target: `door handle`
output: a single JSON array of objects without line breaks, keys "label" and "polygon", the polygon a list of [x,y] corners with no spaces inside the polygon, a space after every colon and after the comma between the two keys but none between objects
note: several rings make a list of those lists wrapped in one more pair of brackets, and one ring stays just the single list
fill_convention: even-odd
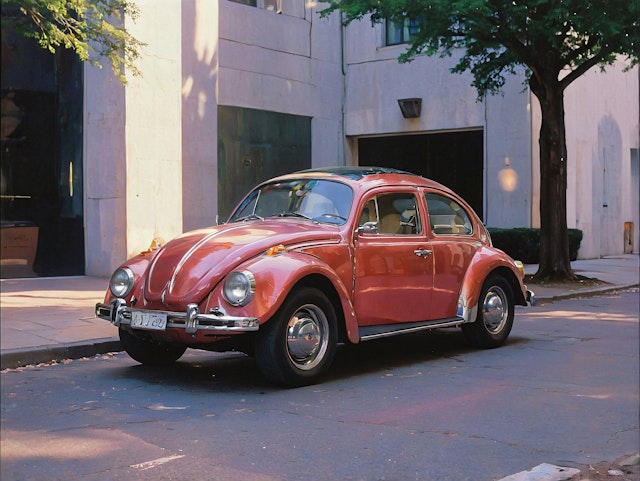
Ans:
[{"label": "door handle", "polygon": [[413,251],[416,256],[426,258],[430,256],[428,255],[431,255],[433,251],[432,250],[424,249],[417,249]]}]

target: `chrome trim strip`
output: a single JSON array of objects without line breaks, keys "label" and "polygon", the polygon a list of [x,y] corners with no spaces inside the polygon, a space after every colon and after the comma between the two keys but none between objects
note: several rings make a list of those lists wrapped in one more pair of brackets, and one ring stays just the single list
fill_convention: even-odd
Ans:
[{"label": "chrome trim strip", "polygon": [[200,330],[223,333],[232,332],[250,332],[259,330],[259,322],[258,318],[232,316],[221,314],[201,314],[196,304],[189,304],[187,312],[177,312],[161,310],[150,310],[134,309],[127,307],[123,299],[116,299],[109,305],[101,303],[96,304],[95,311],[96,317],[107,320],[116,326],[125,325],[130,325],[132,312],[138,312],[159,313],[167,315],[167,328],[183,328],[188,333],[194,333]]},{"label": "chrome trim strip", "polygon": [[[456,327],[464,323],[464,320],[456,317],[437,321],[428,321],[420,323],[389,324],[381,326],[367,326],[359,328],[360,337],[360,341],[364,341],[404,334],[439,328]],[[372,334],[366,334],[367,331],[372,331]]]}]

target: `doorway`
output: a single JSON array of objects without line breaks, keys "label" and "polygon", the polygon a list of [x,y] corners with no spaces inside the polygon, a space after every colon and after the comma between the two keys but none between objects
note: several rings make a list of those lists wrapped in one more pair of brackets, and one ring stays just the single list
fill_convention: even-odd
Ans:
[{"label": "doorway", "polygon": [[2,267],[0,276],[4,278],[19,277],[83,275],[85,270],[83,197],[82,133],[83,129],[83,68],[75,53],[61,49],[56,55],[41,49],[33,39],[27,39],[3,27],[2,36],[2,157],[0,181],[2,232]]},{"label": "doorway", "polygon": [[441,183],[454,191],[468,202],[482,220],[483,216],[484,164],[483,130],[473,130],[469,131],[362,138],[358,139],[358,154],[359,164],[394,168],[414,173]]}]

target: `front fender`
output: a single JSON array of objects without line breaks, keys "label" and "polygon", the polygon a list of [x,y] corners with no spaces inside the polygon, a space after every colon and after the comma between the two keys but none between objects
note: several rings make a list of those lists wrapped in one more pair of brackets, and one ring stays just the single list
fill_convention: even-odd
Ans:
[{"label": "front fender", "polygon": [[476,252],[467,269],[462,285],[458,302],[458,315],[463,317],[466,322],[475,322],[480,294],[483,283],[488,276],[495,273],[504,277],[511,285],[513,289],[515,302],[521,305],[527,305],[526,301],[527,293],[522,277],[513,259],[502,251],[493,247],[483,246]]},{"label": "front fender", "polygon": [[237,267],[235,271],[249,270],[255,277],[255,293],[253,299],[245,306],[239,307],[233,306],[224,299],[222,292],[224,280],[215,288],[207,299],[205,312],[209,312],[215,308],[226,314],[237,316],[248,316],[258,318],[261,325],[269,320],[277,311],[293,288],[307,277],[320,275],[328,280],[335,291],[335,295],[328,294],[331,299],[338,298],[340,305],[334,307],[342,309],[350,342],[358,342],[356,318],[349,291],[333,268],[322,260],[312,255],[297,251],[290,251],[274,256],[262,256],[248,261]]},{"label": "front fender", "polygon": [[[130,268],[134,275],[134,286],[131,292],[125,299],[128,305],[130,305],[131,298],[134,297],[138,299],[142,299],[142,292],[141,292],[143,281],[145,275],[150,261],[154,256],[156,251],[146,251],[128,260],[119,266]],[[108,304],[115,298],[111,292],[109,286],[107,286],[103,303]]]}]

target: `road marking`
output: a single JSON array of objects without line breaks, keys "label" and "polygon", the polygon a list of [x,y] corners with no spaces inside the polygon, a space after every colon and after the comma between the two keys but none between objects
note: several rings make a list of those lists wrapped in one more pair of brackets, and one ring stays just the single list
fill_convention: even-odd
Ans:
[{"label": "road marking", "polygon": [[144,470],[150,469],[180,458],[184,457],[186,455],[175,455],[173,456],[165,457],[150,461],[138,464],[131,465],[130,467],[135,469]]},{"label": "road marking", "polygon": [[500,479],[499,481],[563,481],[568,480],[580,472],[579,469],[557,466],[545,463],[543,463],[527,471],[523,471]]}]

